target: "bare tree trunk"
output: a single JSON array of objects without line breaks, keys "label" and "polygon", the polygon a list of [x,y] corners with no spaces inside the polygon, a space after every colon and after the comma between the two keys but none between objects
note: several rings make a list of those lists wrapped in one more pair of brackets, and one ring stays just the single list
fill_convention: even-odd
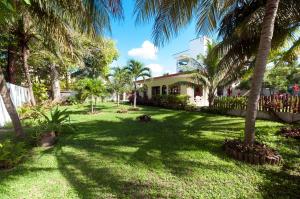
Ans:
[{"label": "bare tree trunk", "polygon": [[52,98],[54,102],[59,102],[61,99],[61,95],[60,91],[61,93],[59,78],[59,73],[57,69],[55,64],[51,64],[50,66],[51,72],[51,82],[52,86],[51,84],[52,90]]},{"label": "bare tree trunk", "polygon": [[214,96],[215,98],[214,93],[212,89],[209,89],[208,98],[209,103],[209,107],[213,106],[214,102]]},{"label": "bare tree trunk", "polygon": [[8,81],[9,82],[13,84],[16,84],[16,47],[12,44],[11,43],[8,47],[7,65],[7,69]]},{"label": "bare tree trunk", "polygon": [[245,126],[245,135],[244,142],[249,145],[253,145],[255,138],[255,124],[257,112],[257,108],[261,90],[263,80],[268,56],[270,52],[271,46],[272,36],[273,38],[274,25],[277,12],[278,6],[280,0],[267,0],[264,19],[262,24],[262,28],[259,46],[257,57],[251,84],[251,88],[248,100],[246,117]]},{"label": "bare tree trunk", "polygon": [[23,130],[18,114],[14,105],[11,99],[11,97],[8,89],[6,83],[6,82],[0,66],[0,94],[2,98],[7,111],[12,121],[13,126],[15,131],[16,137],[21,138],[25,138],[26,136],[25,132]]}]

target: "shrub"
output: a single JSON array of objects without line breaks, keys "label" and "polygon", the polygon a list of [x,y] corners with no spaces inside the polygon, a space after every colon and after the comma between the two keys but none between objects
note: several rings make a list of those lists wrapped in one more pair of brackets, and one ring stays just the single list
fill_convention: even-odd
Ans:
[{"label": "shrub", "polygon": [[42,83],[35,82],[33,85],[33,89],[34,95],[36,99],[39,103],[44,101],[48,99],[49,98],[48,94],[48,90],[46,85]]},{"label": "shrub", "polygon": [[10,140],[5,140],[1,142],[0,143],[0,169],[6,169],[14,167],[17,164],[22,160],[26,153],[26,151],[25,144],[22,142],[17,142],[15,143]]},{"label": "shrub", "polygon": [[55,132],[56,135],[63,132],[70,132],[75,131],[73,127],[70,123],[70,115],[67,109],[60,110],[58,106],[56,108],[52,108],[49,115],[43,112],[44,111],[40,112],[40,113],[42,117],[38,122],[39,122],[39,126],[37,127],[32,135],[33,138],[37,141],[45,134],[49,133],[50,132]]}]

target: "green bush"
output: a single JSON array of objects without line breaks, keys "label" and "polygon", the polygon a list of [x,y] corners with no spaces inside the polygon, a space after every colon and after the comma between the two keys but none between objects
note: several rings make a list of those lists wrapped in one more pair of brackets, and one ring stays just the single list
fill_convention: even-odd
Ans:
[{"label": "green bush", "polygon": [[189,96],[185,95],[156,95],[152,97],[151,101],[152,105],[156,106],[160,106],[169,108],[180,109],[185,109],[183,108],[187,105]]},{"label": "green bush", "polygon": [[229,110],[236,109],[241,109],[247,105],[247,98],[245,97],[218,97],[220,98],[216,98],[214,102],[214,108],[221,109],[225,109]]},{"label": "green bush", "polygon": [[22,160],[25,155],[27,150],[26,151],[25,144],[22,142],[13,142],[10,140],[5,140],[1,142],[0,143],[0,169],[6,169],[14,167],[17,164]]},{"label": "green bush", "polygon": [[33,82],[33,89],[34,95],[38,103],[39,101],[39,103],[43,102],[49,98],[48,93],[48,89],[46,85],[42,83],[35,82],[34,84]]}]

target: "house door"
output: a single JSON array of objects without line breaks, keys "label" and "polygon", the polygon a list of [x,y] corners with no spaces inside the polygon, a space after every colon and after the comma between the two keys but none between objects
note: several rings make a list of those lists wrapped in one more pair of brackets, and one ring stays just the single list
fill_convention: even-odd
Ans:
[{"label": "house door", "polygon": [[196,86],[194,90],[194,97],[198,96],[202,97],[203,95],[203,87],[201,86]]}]

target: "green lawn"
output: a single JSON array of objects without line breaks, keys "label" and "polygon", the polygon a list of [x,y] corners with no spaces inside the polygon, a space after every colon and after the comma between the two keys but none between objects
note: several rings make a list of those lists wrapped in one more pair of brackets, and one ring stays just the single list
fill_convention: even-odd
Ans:
[{"label": "green lawn", "polygon": [[[72,107],[71,120],[77,128],[77,133],[62,135],[57,145],[50,149],[35,148],[32,153],[23,164],[9,171],[0,171],[0,199],[11,198],[50,198],[153,198],[300,198],[300,164],[299,141],[282,138],[275,133],[282,124],[265,121],[257,122],[259,139],[278,149],[285,160],[284,166],[254,166],[236,161],[226,156],[221,148],[224,139],[241,137],[243,130],[244,122],[242,118],[231,117],[145,107],[140,112],[131,112],[127,114],[117,114],[115,105],[106,104],[98,107],[103,111],[97,115],[88,115],[85,107]],[[143,113],[152,115],[153,121],[149,123],[141,123],[135,120],[136,116]]]}]

